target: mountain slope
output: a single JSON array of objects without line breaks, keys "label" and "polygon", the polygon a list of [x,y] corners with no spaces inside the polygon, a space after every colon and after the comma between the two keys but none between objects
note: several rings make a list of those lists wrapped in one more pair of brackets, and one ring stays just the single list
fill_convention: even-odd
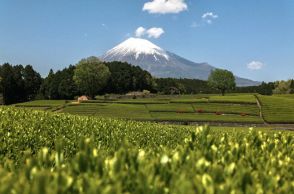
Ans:
[{"label": "mountain slope", "polygon": [[[166,51],[154,44],[147,40],[138,38],[130,38],[123,42],[112,49],[106,52],[101,58],[103,60],[108,62],[113,61],[118,61],[127,62],[133,65],[139,66],[143,69],[149,71],[153,76],[163,78],[171,77],[174,78],[185,78],[207,80],[210,73],[210,71],[216,68],[206,63],[196,63],[188,60],[173,53]],[[242,78],[236,77],[236,81],[238,86],[246,86],[257,85],[260,83],[254,81]]]}]

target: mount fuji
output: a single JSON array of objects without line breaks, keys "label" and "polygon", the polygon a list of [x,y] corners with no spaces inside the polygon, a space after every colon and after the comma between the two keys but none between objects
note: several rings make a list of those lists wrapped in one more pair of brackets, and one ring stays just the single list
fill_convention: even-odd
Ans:
[{"label": "mount fuji", "polygon": [[[171,52],[166,51],[156,45],[145,39],[137,38],[130,38],[106,52],[101,58],[102,60],[107,62],[116,61],[126,62],[133,65],[139,66],[143,69],[151,73],[154,77],[163,78],[184,78],[206,80],[208,79],[210,72],[216,68],[212,66],[207,63],[197,63],[190,61]],[[253,86],[258,85],[261,83],[236,76],[236,80],[237,86]]]}]

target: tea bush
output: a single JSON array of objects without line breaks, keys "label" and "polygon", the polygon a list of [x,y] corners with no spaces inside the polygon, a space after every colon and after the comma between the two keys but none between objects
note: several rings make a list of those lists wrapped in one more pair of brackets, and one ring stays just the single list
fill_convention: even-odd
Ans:
[{"label": "tea bush", "polygon": [[212,130],[208,127],[196,127],[186,128],[174,126],[167,126],[145,123],[89,117],[74,116],[65,114],[55,114],[46,112],[7,108],[0,108],[0,193],[36,194],[41,193],[171,193],[179,194],[198,193],[288,193],[294,192],[294,144],[293,133],[283,132],[273,132],[269,133],[250,128],[248,131],[228,131]]}]

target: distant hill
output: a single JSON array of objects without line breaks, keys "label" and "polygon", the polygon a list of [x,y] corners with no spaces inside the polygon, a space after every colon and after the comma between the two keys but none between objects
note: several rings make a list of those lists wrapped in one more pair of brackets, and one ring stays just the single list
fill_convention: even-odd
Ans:
[{"label": "distant hill", "polygon": [[[215,67],[210,65],[207,63],[196,63],[179,56],[171,52],[166,51],[163,49],[147,40],[138,38],[130,38],[105,53],[101,58],[103,60],[109,62],[114,61],[118,61],[127,62],[133,65],[139,66],[143,69],[148,71],[154,76],[160,78],[183,78],[196,79],[207,80],[210,73]],[[242,78],[236,76],[236,82],[238,86],[255,86],[261,83],[254,81],[248,79]]]}]

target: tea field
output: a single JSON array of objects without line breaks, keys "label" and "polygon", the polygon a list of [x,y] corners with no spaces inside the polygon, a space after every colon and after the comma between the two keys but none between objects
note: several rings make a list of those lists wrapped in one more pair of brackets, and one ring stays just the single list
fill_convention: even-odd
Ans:
[{"label": "tea field", "polygon": [[154,98],[130,99],[107,99],[99,98],[96,100],[84,101],[80,103],[61,101],[48,101],[39,101],[17,104],[14,106],[19,107],[32,108],[46,110],[51,111],[55,111],[72,114],[113,118],[119,118],[143,121],[157,121],[180,122],[216,122],[260,124],[264,122],[260,115],[260,110],[257,104],[257,101],[254,95],[242,94],[224,96],[207,95],[185,95],[176,97],[168,96],[158,96]]},{"label": "tea field", "polygon": [[261,103],[262,111],[264,118],[265,121],[269,123],[294,123],[294,99],[293,97],[294,95],[290,96],[291,95],[285,96],[260,96],[262,95],[258,96],[258,97]]},{"label": "tea field", "polygon": [[129,119],[131,120],[144,121],[185,122],[197,122],[222,123],[258,124],[268,123],[269,124],[294,124],[294,95],[282,95],[266,96],[250,94],[231,94],[226,96],[206,95],[202,94],[200,95],[166,96],[157,96],[153,98],[123,99],[104,99],[100,97],[95,100],[85,101],[78,103],[74,101],[69,101],[61,100],[57,101],[43,100],[17,104],[13,106],[20,108],[36,109],[54,112],[68,113],[76,115],[81,115],[101,117]]},{"label": "tea field", "polygon": [[177,194],[198,193],[293,193],[294,189],[294,141],[293,132],[287,131],[273,131],[268,129],[244,128],[191,127],[177,126],[95,117],[79,116],[26,109],[1,107],[0,115],[0,193],[34,194],[77,193],[156,193],[173,193]]}]

